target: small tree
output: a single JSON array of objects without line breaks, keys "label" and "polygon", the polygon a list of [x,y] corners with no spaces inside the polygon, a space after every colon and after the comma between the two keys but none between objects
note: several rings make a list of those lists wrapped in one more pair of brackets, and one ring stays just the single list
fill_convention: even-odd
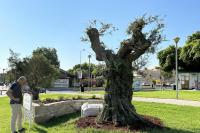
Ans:
[{"label": "small tree", "polygon": [[73,75],[74,74],[78,75],[78,73],[80,70],[81,67],[82,74],[84,79],[85,78],[89,76],[89,67],[90,67],[91,73],[96,67],[96,65],[91,63],[90,66],[89,65],[88,63],[83,63],[83,65],[82,63],[80,67],[80,64],[75,65],[72,69],[67,70],[67,72]]},{"label": "small tree", "polygon": [[20,67],[20,63],[21,59],[19,57],[20,54],[13,51],[14,50],[9,49],[10,55],[10,57],[8,59],[8,64],[11,69],[10,73],[11,72],[12,72],[14,76],[15,77],[11,80],[15,81],[19,76],[21,72],[20,69],[21,71]]},{"label": "small tree", "polygon": [[[16,74],[16,80],[18,77],[23,75],[27,77],[29,86],[30,86],[34,93],[34,99],[38,99],[39,97],[39,92],[38,88],[45,87],[43,88],[47,88],[50,87],[52,83],[57,77],[59,73],[58,68],[57,69],[56,65],[52,64],[51,63],[48,58],[46,58],[43,54],[39,53],[35,53],[30,57],[28,57],[21,59],[17,56],[19,55],[15,53],[11,50],[11,57],[8,59],[11,69],[8,74],[10,74],[7,76],[12,76],[14,72],[15,76]],[[13,77],[9,77],[7,78],[11,78]]]},{"label": "small tree", "polygon": [[[151,53],[155,53],[155,48],[162,40],[161,31],[164,26],[161,22],[157,16],[153,17],[146,18],[144,17],[137,19],[129,25],[127,33],[131,38],[124,40],[120,43],[121,45],[116,55],[112,50],[106,49],[105,45],[99,38],[107,32],[110,28],[115,30],[111,24],[106,24],[100,23],[101,27],[99,29],[95,28],[96,22],[95,20],[86,30],[86,33],[90,39],[84,38],[82,40],[91,42],[91,46],[93,50],[96,54],[96,59],[100,61],[104,61],[106,63],[107,71],[107,84],[105,89],[106,93],[104,97],[104,107],[103,111],[99,117],[99,122],[106,122],[111,121],[117,126],[122,126],[134,124],[139,124],[146,125],[151,124],[144,120],[141,116],[137,114],[135,107],[132,104],[132,99],[133,91],[132,93],[133,74],[133,70],[132,63],[140,57],[147,52]],[[145,33],[143,30],[145,26],[150,24],[155,24],[156,28],[149,31]]]},{"label": "small tree", "polygon": [[56,79],[59,72],[58,71],[54,66],[50,64],[46,58],[42,55],[38,54],[40,55],[35,55],[31,58],[26,70],[27,70],[25,74],[27,77],[29,81],[31,88],[35,89],[39,87],[43,87],[47,88],[51,86],[53,80]]},{"label": "small tree", "polygon": [[60,66],[60,63],[58,59],[57,52],[58,51],[54,48],[50,48],[42,47],[41,48],[37,48],[37,49],[33,51],[33,55],[38,55],[38,54],[42,55],[47,58],[47,59],[51,65],[53,65],[57,68],[61,67]]}]

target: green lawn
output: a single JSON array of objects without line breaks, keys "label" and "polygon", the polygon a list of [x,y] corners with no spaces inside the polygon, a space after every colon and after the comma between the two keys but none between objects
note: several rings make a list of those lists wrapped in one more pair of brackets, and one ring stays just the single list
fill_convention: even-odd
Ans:
[{"label": "green lawn", "polygon": [[[176,133],[180,132],[183,133],[200,132],[200,108],[195,107],[183,106],[170,105],[166,104],[151,103],[139,102],[135,102],[136,110],[137,108],[138,113],[143,114],[154,116],[158,117],[163,120],[164,124],[168,126],[170,129],[163,131],[154,130],[152,133],[157,132],[172,133]],[[84,130],[79,130],[75,127],[74,122],[80,117],[80,113],[76,114],[67,115],[53,120],[49,122],[42,125],[40,125],[34,124],[30,132],[31,133],[75,133],[79,132],[84,133],[108,133],[110,132],[99,130],[89,128]],[[9,101],[7,97],[0,97],[0,133],[9,133],[10,131],[10,107],[8,103]],[[40,96],[44,99],[45,98],[59,98],[60,96],[69,97],[73,97],[68,95],[62,94],[64,95],[50,94],[44,95],[46,94]],[[28,128],[28,124],[26,123],[25,123],[24,127]],[[111,132],[109,133],[113,133],[115,132]]]},{"label": "green lawn", "polygon": [[[172,90],[158,90],[156,91],[138,91],[133,93],[134,98],[135,97],[139,97],[154,98],[161,98],[176,99],[176,91]],[[185,100],[189,100],[200,101],[200,91],[194,91],[180,90],[179,93],[179,99]],[[86,93],[93,94],[104,94],[104,91],[94,91],[90,92],[86,92]]]}]

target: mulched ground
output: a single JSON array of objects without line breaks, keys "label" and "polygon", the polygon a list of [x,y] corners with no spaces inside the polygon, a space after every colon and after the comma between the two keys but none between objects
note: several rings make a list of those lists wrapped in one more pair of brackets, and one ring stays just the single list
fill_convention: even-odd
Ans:
[{"label": "mulched ground", "polygon": [[155,126],[151,127],[145,127],[140,125],[136,125],[123,127],[114,127],[116,126],[112,123],[111,122],[109,123],[100,124],[96,122],[96,117],[86,117],[80,118],[80,119],[76,121],[76,126],[79,128],[86,128],[90,127],[98,129],[111,130],[119,130],[127,132],[128,131],[135,132],[142,131],[151,130],[155,128],[163,129],[164,127],[164,126],[161,120],[158,118],[150,116],[141,116],[144,118],[148,121],[149,121]]}]

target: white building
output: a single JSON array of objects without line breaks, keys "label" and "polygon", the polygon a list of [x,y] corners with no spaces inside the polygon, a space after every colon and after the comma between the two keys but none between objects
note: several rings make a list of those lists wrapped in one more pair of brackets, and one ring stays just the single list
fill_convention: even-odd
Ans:
[{"label": "white building", "polygon": [[179,78],[178,88],[181,89],[200,89],[200,72],[179,72],[178,76]]},{"label": "white building", "polygon": [[69,78],[73,76],[71,75],[67,72],[61,69],[60,70],[60,74],[57,80],[56,80],[52,83],[53,87],[58,88],[69,88],[70,86],[70,79],[72,78]]},{"label": "white building", "polygon": [[54,82],[54,87],[57,88],[68,88],[69,86],[69,78],[64,78],[66,79],[58,79],[55,81]]}]

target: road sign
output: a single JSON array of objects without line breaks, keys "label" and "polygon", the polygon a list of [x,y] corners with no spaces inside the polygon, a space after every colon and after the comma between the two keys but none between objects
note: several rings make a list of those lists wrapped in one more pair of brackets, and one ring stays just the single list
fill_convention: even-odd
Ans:
[{"label": "road sign", "polygon": [[78,71],[78,78],[81,79],[82,79],[82,71]]}]

